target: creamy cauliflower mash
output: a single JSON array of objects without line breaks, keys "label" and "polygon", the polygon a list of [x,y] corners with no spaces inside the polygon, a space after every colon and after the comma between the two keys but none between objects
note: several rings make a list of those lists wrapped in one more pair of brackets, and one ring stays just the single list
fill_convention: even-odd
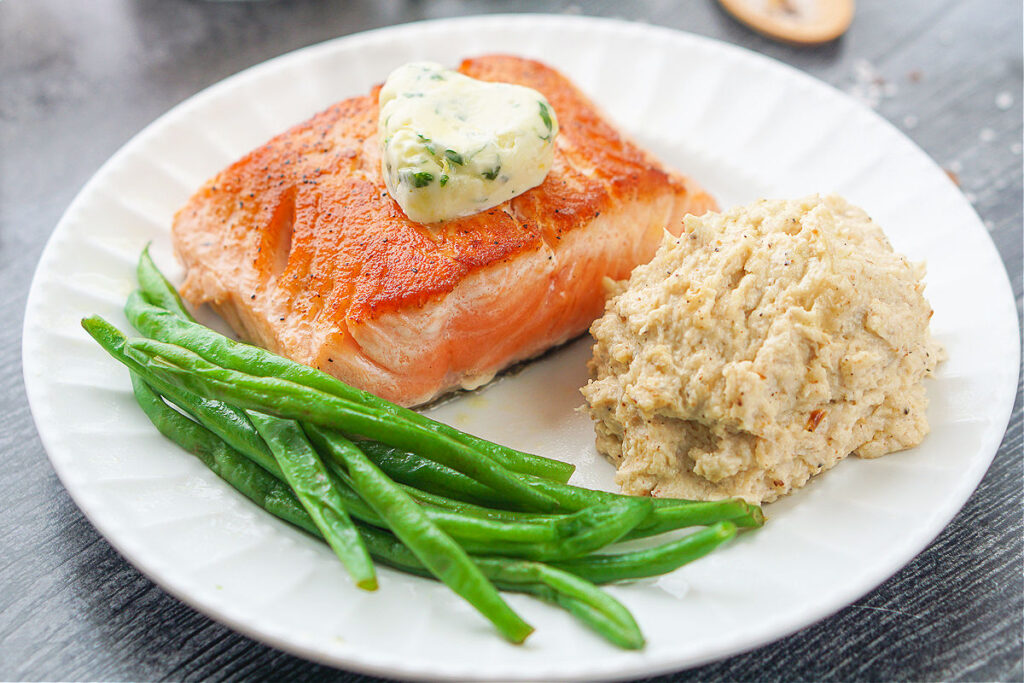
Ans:
[{"label": "creamy cauliflower mash", "polygon": [[604,315],[591,326],[595,344],[590,381],[582,390],[596,425],[598,449],[618,467],[617,480],[625,493],[706,500],[737,496],[754,503],[774,501],[851,454],[870,459],[919,444],[927,432],[925,378],[932,373],[943,351],[929,336],[930,306],[922,295],[924,267],[894,253],[882,230],[860,209],[835,196],[815,196],[793,201],[762,201],[726,212],[687,217],[680,237],[666,236],[654,260],[634,270],[628,282],[615,284]]}]

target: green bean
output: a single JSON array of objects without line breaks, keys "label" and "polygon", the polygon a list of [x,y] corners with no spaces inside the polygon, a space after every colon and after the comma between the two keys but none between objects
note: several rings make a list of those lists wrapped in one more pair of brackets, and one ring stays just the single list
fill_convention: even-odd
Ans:
[{"label": "green bean", "polygon": [[156,376],[143,365],[125,354],[126,337],[115,327],[101,318],[95,316],[83,319],[82,326],[110,355],[123,364],[134,374],[138,375],[159,393],[186,412],[233,447],[279,478],[282,476],[278,464],[244,412],[220,401],[204,398]]},{"label": "green bean", "polygon": [[[471,554],[512,557],[537,561],[552,561],[578,557],[602,548],[621,538],[648,514],[649,501],[642,499],[628,499],[608,504],[595,505],[575,513],[564,515],[553,515],[530,522],[499,521],[475,517],[430,507],[423,508],[429,518],[459,542]],[[387,526],[376,519],[352,508],[354,515],[375,526]],[[355,496],[356,487],[350,481],[348,472],[334,470]]]},{"label": "green bean", "polygon": [[412,454],[404,450],[375,441],[366,440],[359,443],[360,449],[392,479],[413,486],[418,489],[450,498],[490,507],[498,507],[509,504],[507,499],[496,492],[491,488],[457,471],[430,460]]},{"label": "green bean", "polygon": [[730,521],[721,521],[707,528],[688,535],[680,539],[645,550],[615,554],[594,554],[583,558],[554,562],[554,566],[579,576],[594,583],[603,583],[648,577],[666,573],[707,554],[736,535],[737,527]]},{"label": "green bean", "polygon": [[589,625],[616,645],[628,649],[641,649],[644,645],[644,637],[630,612],[620,603],[607,593],[579,577],[544,564],[496,560],[492,558],[479,558],[478,562],[482,567],[487,566],[488,574],[495,574],[495,580],[499,585],[531,594],[562,607]]},{"label": "green bean", "polygon": [[[195,455],[220,477],[270,513],[322,539],[322,535],[291,489],[233,449],[211,432],[164,404],[159,395],[133,373],[132,378],[137,400],[145,413],[162,434]],[[598,607],[590,607],[585,601],[569,596],[561,596],[556,589],[529,583],[506,576],[506,580],[498,580],[494,583],[502,589],[533,594],[568,610],[614,643],[633,647],[637,641],[636,635],[612,616],[603,614],[599,608],[607,606],[607,596],[597,600]],[[374,557],[379,561],[404,571],[429,577],[430,573],[405,546],[385,532],[371,527],[360,526],[359,531]],[[505,572],[503,563],[525,564],[518,560],[488,559],[475,560],[485,577]],[[558,571],[548,567],[549,573]]]},{"label": "green bean", "polygon": [[[686,527],[710,525],[726,520],[737,526],[749,527],[764,524],[759,507],[750,505],[739,499],[728,499],[720,501],[704,502],[679,501],[677,505],[656,507],[660,499],[650,499],[653,507],[646,518],[624,536],[623,540],[639,539]],[[538,513],[530,513],[488,508],[405,487],[410,496],[422,503],[463,515],[469,515],[489,520],[511,522],[542,523],[555,519],[557,515]]]},{"label": "green bean", "polygon": [[[554,523],[567,531],[571,530],[575,533],[562,541],[564,552],[570,556],[581,556],[620,540],[632,529],[647,517],[650,511],[650,502],[642,498],[622,498],[586,508],[572,515],[560,519]],[[541,559],[556,559],[553,557]]]},{"label": "green bean", "polygon": [[136,275],[147,302],[152,305],[163,309],[191,323],[196,322],[185,306],[179,294],[153,262],[149,253],[148,243],[141,255],[136,268]]},{"label": "green bean", "polygon": [[282,473],[277,461],[253,425],[245,412],[217,400],[203,398],[174,385],[163,381],[149,373],[142,368],[132,370],[139,373],[165,397],[224,440],[231,446],[244,454],[272,474],[283,479]]},{"label": "green bean", "polygon": [[633,539],[644,538],[684,527],[708,525],[727,520],[737,526],[748,527],[760,527],[764,521],[763,514],[759,506],[751,505],[741,499],[735,498],[716,501],[679,503],[674,505],[664,505],[654,508],[650,516],[628,534],[626,538]]},{"label": "green bean", "polygon": [[[728,520],[741,527],[761,527],[764,521],[760,506],[751,505],[740,499],[728,499],[716,501],[688,501],[672,499],[649,499],[652,507],[647,517],[625,535],[624,539],[639,539],[686,527],[708,525],[721,521]],[[485,507],[421,491],[415,491],[411,494],[420,501],[461,514],[499,521],[539,523],[552,518],[552,514],[523,512]],[[594,490],[595,495],[591,498],[589,506],[603,505],[616,500],[631,499],[635,497]]]},{"label": "green bean", "polygon": [[[115,331],[111,342],[100,342],[119,360],[135,370],[146,373],[149,380],[159,386],[160,392],[234,447],[280,478],[281,473],[273,457],[243,411],[220,401],[205,399],[154,376],[134,360],[118,353],[117,349],[123,348],[124,338],[112,326],[106,325],[105,334],[109,337]],[[473,506],[473,516],[498,521],[548,521],[552,518],[547,515],[523,513],[502,514],[503,511]],[[399,458],[404,455],[409,460],[411,469],[427,470],[430,466],[443,467],[429,460],[415,456],[375,441],[361,441],[360,446],[368,446],[374,452],[381,453],[393,451]],[[417,490],[409,490],[410,494],[419,501],[452,512],[463,512],[467,505],[458,501]],[[474,488],[489,492],[490,499],[499,497],[493,490],[454,470],[444,467],[447,477],[460,477],[470,490]],[[357,517],[379,525],[379,520],[367,519],[367,515],[359,515],[357,510]],[[450,522],[449,526],[459,526]]]},{"label": "green bean", "polygon": [[[429,491],[445,491],[453,500],[446,504],[449,509],[493,519],[524,519],[520,513],[482,508],[469,501],[461,503],[455,501],[467,499],[458,493],[465,487],[472,492],[472,498],[493,500],[500,497],[493,490],[446,466],[401,449],[367,440],[361,447],[367,455],[394,479],[416,486],[424,486]],[[629,533],[628,538],[641,538],[688,526],[705,525],[728,519],[739,526],[758,527],[763,524],[763,515],[759,507],[738,499],[729,499],[713,502],[651,498],[653,509],[648,517]],[[609,492],[581,488],[527,476],[527,483],[555,499],[563,510],[578,510],[590,506],[629,497]],[[443,505],[436,498],[424,496],[436,505]]]},{"label": "green bean", "polygon": [[[443,464],[400,448],[367,440],[362,449],[375,463],[396,480],[457,500],[473,503],[484,499],[492,506],[509,507],[510,501],[485,485]],[[541,491],[555,499],[563,510],[576,511],[621,497],[614,494],[584,489],[539,478],[526,476],[524,479],[528,485]],[[463,495],[462,491],[470,491],[470,496]]]},{"label": "green bean", "polygon": [[[540,561],[554,561],[578,557],[605,547],[623,538],[630,528],[646,514],[643,510],[620,504],[613,503],[603,506],[594,506],[568,516],[555,522],[561,528],[562,537],[554,541],[503,541],[496,538],[466,539],[459,536],[458,541],[469,553],[512,557]],[[454,535],[458,529],[443,523],[441,527]],[[508,522],[498,523],[492,522],[500,528],[513,524]],[[472,518],[455,516],[462,524]],[[435,519],[440,515],[440,511],[430,516]]]},{"label": "green bean", "polygon": [[[425,511],[432,521],[454,537],[470,552],[536,559],[564,559],[578,555],[582,550],[602,548],[623,533],[623,528],[634,522],[628,517],[618,518],[613,525],[604,526],[609,512],[598,508],[585,510],[568,516],[551,517],[531,523],[500,522],[427,506]],[[361,499],[344,478],[347,474],[333,470],[330,474],[347,512],[358,519],[375,526],[386,526],[385,522]],[[82,323],[113,356],[131,366],[132,360],[118,353],[117,347],[124,339],[117,330],[103,321],[88,319]],[[282,475],[275,461],[272,467],[260,461],[260,449],[249,450],[253,438],[235,434],[232,441],[242,445],[239,451],[275,475]],[[215,433],[246,429],[256,432],[251,422],[219,425],[208,414],[203,425]],[[194,406],[185,399],[178,406],[189,413]],[[148,379],[147,369],[143,367],[140,372]],[[593,526],[603,527],[594,531]]]},{"label": "green bean", "polygon": [[[645,644],[644,636],[629,611],[616,600],[596,586],[591,585],[594,595],[584,599],[569,596],[543,582],[531,582],[509,583],[496,580],[495,584],[504,590],[528,594],[567,611],[613,644],[626,649],[642,649]],[[555,570],[546,564],[534,563],[549,570],[549,574],[542,578],[548,578]]]},{"label": "green bean", "polygon": [[[554,518],[531,524],[519,522],[501,522],[465,515],[431,506],[424,506],[424,512],[431,520],[470,551],[521,557],[569,557],[568,553],[558,549],[566,536],[576,533],[575,529],[557,525]],[[359,496],[348,472],[333,461],[327,461],[332,475],[339,480],[340,488],[349,510],[353,516],[369,524],[380,527],[387,527],[386,522],[370,507]]]},{"label": "green bean", "polygon": [[[479,552],[516,554],[541,552],[546,556],[558,555],[550,549],[562,538],[559,531],[550,520],[543,524],[500,524],[443,510],[428,509],[427,512],[435,522]],[[213,432],[228,442],[240,452],[279,478],[283,478],[282,470],[270,454],[268,463],[264,461],[264,453],[269,454],[262,439],[247,417],[244,421],[223,420],[225,416],[216,412],[211,412],[198,416],[192,413],[210,401],[170,385],[172,392],[178,392],[171,400]],[[149,382],[159,383],[160,380],[123,353],[124,337],[118,330],[100,318],[87,318],[82,324],[104,349]],[[357,518],[378,526],[385,526],[382,519],[346,485],[338,485],[338,492],[343,497],[346,510]],[[541,550],[527,549],[526,544],[549,543]]]},{"label": "green bean", "polygon": [[[508,583],[527,582],[539,582],[554,588],[564,595],[589,602],[594,596],[594,584],[577,576],[541,563],[500,561],[492,558],[479,558],[481,565],[488,565],[491,574],[494,578]],[[619,610],[620,621],[632,622],[632,618],[626,610],[610,599],[607,594],[601,593],[602,599],[608,597],[604,612],[609,613]]]},{"label": "green bean", "polygon": [[[287,486],[240,454],[206,429],[165,405],[158,395],[133,373],[133,384],[137,398],[144,411],[162,434],[198,457],[213,471],[256,503],[276,516],[319,537],[319,532],[306,512]],[[736,534],[735,524],[722,522],[713,526],[668,543],[648,549],[616,554],[595,554],[571,560],[556,562],[553,566],[597,584],[656,576],[673,570],[710,552]],[[360,525],[360,530],[372,554],[379,560],[397,568],[418,573],[425,571],[412,555],[393,537],[389,543],[385,532]],[[474,558],[489,578],[496,579],[503,562],[518,562],[493,558]]]},{"label": "green bean", "polygon": [[[500,523],[441,509],[428,508],[427,513],[433,521],[473,551],[482,553],[532,557],[566,557],[558,548],[563,533],[554,524],[553,519],[541,520],[533,524]],[[280,468],[271,454],[269,464],[264,459],[269,451],[247,417],[242,421],[223,420],[224,415],[216,411],[195,414],[196,407],[206,405],[209,401],[173,385],[167,385],[174,395],[173,401],[207,428],[230,443],[240,452],[276,476],[282,477]],[[149,383],[162,386],[160,379],[123,353],[125,338],[116,328],[99,317],[83,319],[83,327],[115,358],[139,374]],[[385,527],[383,520],[348,486],[341,481],[336,481],[348,513],[370,524]]]},{"label": "green bean", "polygon": [[[145,412],[163,434],[197,456],[213,470],[249,498],[275,515],[315,535],[320,535],[311,519],[290,490],[271,475],[239,454],[210,432],[165,405],[151,389],[133,376],[137,397]],[[596,583],[603,583],[647,577],[664,573],[706,554],[737,533],[734,525],[724,522],[673,542],[649,549],[611,555],[594,555],[557,563],[556,567]],[[589,615],[567,596],[540,595],[538,587],[511,583],[507,568],[512,564],[530,564],[517,560],[504,560],[497,558],[474,558],[480,569],[502,589],[528,592],[568,609],[614,642],[620,642],[614,632],[610,633],[600,623],[605,617],[596,612]],[[423,575],[427,571],[400,542],[381,530],[360,526],[360,532],[376,560],[403,570]]]},{"label": "green bean", "polygon": [[[761,527],[765,521],[760,506],[750,504],[740,499],[727,499],[716,501],[696,501],[679,499],[649,498],[652,504],[652,513],[629,534],[628,538],[641,538],[688,526],[704,525],[728,519],[739,526],[750,527]],[[634,497],[605,491],[585,489],[528,476],[527,483],[556,500],[562,510],[574,510],[584,506]]]},{"label": "green bean", "polygon": [[557,506],[552,498],[526,484],[522,477],[460,442],[389,414],[360,406],[330,394],[285,380],[271,377],[258,377],[220,367],[181,347],[149,339],[131,339],[126,344],[126,353],[164,379],[196,393],[227,402],[241,408],[257,411],[288,419],[295,419],[341,430],[419,452],[432,459],[436,459],[490,486],[518,503],[547,511]]},{"label": "green bean", "polygon": [[383,473],[353,444],[339,434],[309,424],[306,429],[310,438],[319,450],[347,469],[357,492],[384,520],[393,534],[401,541],[432,574],[488,618],[507,639],[515,643],[522,643],[533,629],[516,614],[500,596],[495,588],[459,545],[432,522],[419,505]]},{"label": "green bean", "polygon": [[[553,516],[551,520],[541,520],[535,524],[492,521],[426,508],[431,518],[456,539],[470,554],[512,557],[537,561],[554,561],[578,557],[605,547],[620,539],[647,514],[646,501],[639,499],[633,501],[617,501],[607,504],[593,506],[569,515]],[[516,541],[513,536],[525,536],[528,531],[511,531],[515,528],[537,531],[546,528],[549,523],[557,529],[556,540]],[[478,525],[492,524],[495,533],[489,537],[481,536],[469,539],[463,524],[475,530]],[[449,524],[445,522],[446,515],[451,515]]]},{"label": "green bean", "polygon": [[[649,502],[645,499],[627,499],[593,506],[571,514],[538,516],[528,521],[491,519],[425,506],[424,510],[428,517],[472,554],[512,557],[536,561],[553,561],[578,557],[605,547],[624,537],[634,526],[648,514]],[[377,527],[386,526],[375,516],[367,515],[360,509],[352,507],[352,515]],[[349,480],[349,473],[334,470],[354,496],[356,487]]]},{"label": "green bean", "polygon": [[[735,523],[747,526],[761,526],[763,519],[760,508],[739,499],[728,499],[720,501],[697,501],[678,499],[650,498],[653,508],[652,514],[632,532],[631,537],[651,535],[684,526],[706,524],[725,519],[733,519]],[[530,476],[526,481],[531,486],[556,500],[562,509],[571,510],[601,502],[632,497],[605,491],[585,489],[549,481]]]},{"label": "green bean", "polygon": [[[587,581],[551,566],[535,562],[488,557],[473,557],[474,561],[485,575],[503,590],[528,593],[565,609],[612,642],[622,647],[633,649],[643,647],[643,637],[631,614],[616,600]],[[383,563],[410,573],[425,575],[423,568],[410,551],[390,535],[375,529],[366,529],[365,540],[372,553]]]},{"label": "green bean", "polygon": [[[630,530],[644,516],[635,501],[627,507],[592,506],[571,515],[553,516],[526,521],[507,521],[493,520],[430,507],[425,513],[446,532],[454,536],[470,552],[543,560],[565,559],[598,549],[612,543]],[[83,320],[83,325],[116,358],[132,367],[135,362],[117,351],[124,345],[124,339],[116,329],[100,318]],[[383,520],[366,505],[344,480],[336,484],[346,509],[351,515],[372,525],[386,526]],[[231,438],[241,452],[274,473],[280,472],[262,462],[259,457],[261,450],[250,447],[256,437],[234,434]],[[203,423],[208,427],[218,427],[212,431],[223,433],[233,430],[256,430],[249,422],[217,425],[215,419]],[[183,400],[180,407],[188,412],[194,407]],[[143,366],[138,370],[148,379],[149,368]]]},{"label": "green bean", "polygon": [[[435,523],[466,547],[475,551],[518,556],[524,552],[528,557],[544,551],[539,548],[557,547],[565,535],[572,533],[572,529],[567,530],[555,524],[555,519],[546,520],[533,524],[513,522],[501,522],[465,515],[431,506],[424,506],[425,514]],[[339,479],[351,513],[366,523],[380,527],[388,526],[359,496],[348,472],[334,461],[328,461],[332,474]],[[539,545],[538,549],[532,550],[530,546]],[[309,428],[315,425],[305,425]]]},{"label": "green bean", "polygon": [[[271,475],[238,453],[215,435],[164,404],[157,393],[133,374],[133,384],[139,404],[161,433],[198,457],[219,476],[270,513],[293,524],[322,539],[320,532],[291,490]],[[530,593],[566,609],[613,642],[624,647],[642,646],[642,637],[628,613],[623,619],[621,605],[595,587],[582,584],[573,586],[570,594],[559,594],[559,570],[518,560],[504,560],[493,558],[473,558],[483,575],[494,580],[496,585],[506,590]],[[381,530],[360,526],[359,530],[371,553],[377,560],[404,571],[425,576],[431,576],[416,556],[391,535]],[[538,583],[538,575],[554,586]]]},{"label": "green bean", "polygon": [[[367,392],[352,387],[323,372],[295,362],[254,346],[234,341],[192,321],[182,306],[183,317],[174,306],[161,306],[164,302],[176,298],[177,294],[162,275],[148,278],[144,283],[140,275],[143,294],[130,296],[125,308],[128,319],[142,334],[187,348],[210,361],[230,369],[253,375],[286,379],[350,401],[370,406],[384,413],[416,424],[422,428],[458,441],[495,459],[513,471],[531,474],[555,481],[567,482],[574,470],[573,465],[516,450],[470,435],[411,410],[396,405]],[[145,251],[140,259],[139,271],[159,273]]]},{"label": "green bean", "polygon": [[416,500],[423,504],[455,513],[489,520],[506,522],[543,523],[551,521],[561,515],[572,514],[567,512],[555,513],[542,513],[522,512],[481,506],[421,490],[405,484],[400,484]]},{"label": "green bean", "polygon": [[188,452],[196,456],[211,470],[258,505],[274,515],[314,535],[321,535],[312,520],[289,487],[242,455],[213,433],[165,404],[160,395],[135,373],[131,373],[133,389],[137,402],[159,432]]},{"label": "green bean", "polygon": [[[487,499],[492,506],[509,507],[510,501],[485,485],[443,464],[403,449],[367,440],[363,448],[364,452],[392,478],[429,491],[447,491],[439,494],[453,499],[473,503],[469,498]],[[621,497],[614,494],[584,489],[539,478],[526,476],[525,480],[528,485],[541,491],[555,499],[563,510],[576,511]],[[465,490],[471,491],[471,496],[466,497],[461,493]]]},{"label": "green bean", "polygon": [[337,488],[332,481],[327,470],[297,422],[250,412],[249,417],[256,429],[264,439],[278,463],[287,482],[320,531],[323,537],[347,569],[358,587],[368,590],[376,590],[378,586],[372,560],[367,549],[347,512],[346,507]]},{"label": "green bean", "polygon": [[565,609],[571,614],[588,625],[612,643],[622,648],[638,650],[644,648],[645,640],[641,631],[630,613],[622,607],[629,622],[623,621],[619,615],[610,615],[581,600],[566,595],[550,589],[550,596],[535,589],[527,592]]}]

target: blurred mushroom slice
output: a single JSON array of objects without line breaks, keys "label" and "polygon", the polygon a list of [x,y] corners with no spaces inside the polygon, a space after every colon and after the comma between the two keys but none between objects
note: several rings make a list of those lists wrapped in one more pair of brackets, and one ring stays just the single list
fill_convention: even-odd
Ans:
[{"label": "blurred mushroom slice", "polygon": [[848,29],[854,14],[854,0],[718,0],[723,7],[738,20],[754,30],[774,39],[795,44],[818,44],[836,39]]}]

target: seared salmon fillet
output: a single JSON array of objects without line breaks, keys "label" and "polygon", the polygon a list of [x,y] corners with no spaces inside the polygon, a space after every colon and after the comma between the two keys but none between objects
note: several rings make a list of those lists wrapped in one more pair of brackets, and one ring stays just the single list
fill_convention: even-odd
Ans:
[{"label": "seared salmon fillet", "polygon": [[716,208],[712,198],[691,181],[667,169],[615,129],[568,79],[541,63],[510,56],[487,56],[463,61],[458,71],[479,80],[507,82],[535,88],[549,100],[560,121],[553,167],[542,184],[483,213],[430,226],[412,222],[387,192],[381,175],[377,138],[377,92],[345,100],[267,142],[208,181],[176,215],[172,231],[175,250],[188,270],[181,294],[194,305],[209,303],[246,340],[332,374],[342,380],[405,406],[424,403],[449,390],[479,386],[504,368],[581,334],[604,309],[604,278],[622,279],[653,255],[665,229],[678,233],[683,215]]}]

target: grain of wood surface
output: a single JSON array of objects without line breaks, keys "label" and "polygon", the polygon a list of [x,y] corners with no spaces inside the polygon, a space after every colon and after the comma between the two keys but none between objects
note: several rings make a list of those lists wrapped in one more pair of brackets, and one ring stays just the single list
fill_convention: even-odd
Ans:
[{"label": "grain of wood surface", "polygon": [[[840,41],[810,49],[776,44],[739,25],[709,0],[680,3],[653,0],[580,2],[412,0],[325,2],[319,0],[219,3],[190,0],[0,0],[0,254],[0,358],[3,472],[0,488],[0,680],[370,680],[307,662],[241,636],[172,598],[129,565],[85,520],[49,466],[27,407],[21,375],[21,322],[31,275],[46,240],[66,206],[102,162],[135,133],[174,104],[236,71],[293,49],[357,31],[414,20],[490,12],[527,11],[614,16],[685,30],[741,45],[793,65],[853,95],[895,124],[955,177],[985,223],[1007,266],[1020,316],[1022,296],[1022,6],[1013,0],[860,0],[852,28]],[[1023,680],[1024,579],[1022,575],[1022,417],[1020,383],[1011,423],[990,471],[962,511],[930,547],[879,588],[828,619],[760,649],[656,681],[891,680]]]}]

